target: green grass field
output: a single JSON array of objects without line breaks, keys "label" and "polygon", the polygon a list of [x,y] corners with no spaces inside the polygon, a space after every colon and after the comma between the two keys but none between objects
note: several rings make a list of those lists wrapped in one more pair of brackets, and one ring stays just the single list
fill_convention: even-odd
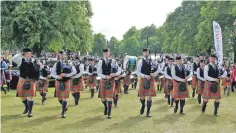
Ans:
[{"label": "green grass field", "polygon": [[141,105],[137,96],[137,90],[129,90],[130,94],[126,95],[122,94],[118,103],[118,108],[112,108],[112,119],[107,119],[103,114],[103,105],[97,97],[93,99],[90,99],[90,94],[87,88],[82,94],[79,105],[75,108],[72,96],[70,97],[66,120],[61,118],[61,107],[56,98],[53,97],[54,93],[54,89],[50,88],[47,97],[47,101],[46,105],[41,105],[41,96],[37,93],[33,110],[33,118],[28,118],[22,114],[24,108],[20,98],[15,97],[16,91],[11,91],[6,95],[1,91],[1,111],[2,133],[160,133],[162,132],[169,133],[231,133],[236,132],[236,93],[233,93],[229,96],[223,96],[223,100],[221,100],[220,109],[219,108],[220,117],[213,116],[213,101],[209,101],[205,115],[201,113],[201,105],[198,105],[197,100],[191,98],[187,99],[185,107],[185,115],[175,114],[173,112],[173,108],[169,107],[166,100],[164,100],[164,94],[159,91],[157,97],[153,97],[153,103],[151,111],[152,117],[147,119],[144,114],[142,117],[139,112]]}]

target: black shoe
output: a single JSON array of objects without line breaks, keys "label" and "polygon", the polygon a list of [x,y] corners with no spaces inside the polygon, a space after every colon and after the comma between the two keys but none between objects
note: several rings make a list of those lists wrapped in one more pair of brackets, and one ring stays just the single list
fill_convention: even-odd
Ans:
[{"label": "black shoe", "polygon": [[231,94],[229,93],[226,95],[229,96]]},{"label": "black shoe", "polygon": [[27,114],[28,113],[28,109],[25,109],[23,113],[23,114]]},{"label": "black shoe", "polygon": [[151,117],[150,113],[148,113],[147,112],[146,117]]},{"label": "black shoe", "polygon": [[203,105],[202,109],[202,113],[205,113],[206,108],[207,107]]},{"label": "black shoe", "polygon": [[140,111],[141,116],[144,112],[145,106],[142,106],[140,110]]},{"label": "black shoe", "polygon": [[109,114],[107,113],[107,109],[104,110],[104,115],[105,115]]},{"label": "black shoe", "polygon": [[174,113],[177,113],[177,110],[179,109],[175,108],[174,109]]},{"label": "black shoe", "polygon": [[28,113],[27,117],[33,117],[32,113]]},{"label": "black shoe", "polygon": [[110,115],[109,114],[107,118],[110,119],[113,117]]},{"label": "black shoe", "polygon": [[180,114],[184,115],[185,113],[182,111],[184,110],[180,110]]},{"label": "black shoe", "polygon": [[69,110],[68,109],[66,106],[65,112]]},{"label": "black shoe", "polygon": [[216,116],[218,116],[220,115],[216,112],[214,112],[215,117]]},{"label": "black shoe", "polygon": [[64,114],[62,114],[62,118],[66,118],[66,115]]}]

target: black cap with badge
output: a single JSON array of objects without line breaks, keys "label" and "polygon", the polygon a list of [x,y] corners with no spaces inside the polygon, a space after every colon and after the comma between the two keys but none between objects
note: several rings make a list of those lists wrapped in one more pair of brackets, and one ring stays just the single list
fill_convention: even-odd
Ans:
[{"label": "black cap with badge", "polygon": [[106,47],[105,49],[104,47],[103,52],[108,52],[109,51]]},{"label": "black cap with badge", "polygon": [[176,60],[181,60],[182,59],[181,56],[176,56]]},{"label": "black cap with badge", "polygon": [[149,51],[149,49],[147,48],[143,48],[142,51],[145,52]]}]

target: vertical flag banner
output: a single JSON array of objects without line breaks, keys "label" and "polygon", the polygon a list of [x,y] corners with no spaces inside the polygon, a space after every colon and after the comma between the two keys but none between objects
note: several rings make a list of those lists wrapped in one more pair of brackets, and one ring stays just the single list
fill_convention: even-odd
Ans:
[{"label": "vertical flag banner", "polygon": [[214,37],[214,44],[216,52],[218,59],[218,64],[220,67],[223,63],[223,50],[222,37],[222,33],[221,28],[219,24],[217,22],[213,21],[213,25]]}]

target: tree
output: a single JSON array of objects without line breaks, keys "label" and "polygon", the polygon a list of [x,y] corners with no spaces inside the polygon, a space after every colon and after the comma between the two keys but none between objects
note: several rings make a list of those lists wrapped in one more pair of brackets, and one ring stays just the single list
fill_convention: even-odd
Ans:
[{"label": "tree", "polygon": [[92,50],[92,54],[91,52],[92,55],[97,55],[102,56],[102,55],[103,51],[102,53],[103,48],[107,47],[106,46],[106,42],[105,35],[101,34],[103,33],[97,33],[99,34],[94,34],[94,42]]}]

